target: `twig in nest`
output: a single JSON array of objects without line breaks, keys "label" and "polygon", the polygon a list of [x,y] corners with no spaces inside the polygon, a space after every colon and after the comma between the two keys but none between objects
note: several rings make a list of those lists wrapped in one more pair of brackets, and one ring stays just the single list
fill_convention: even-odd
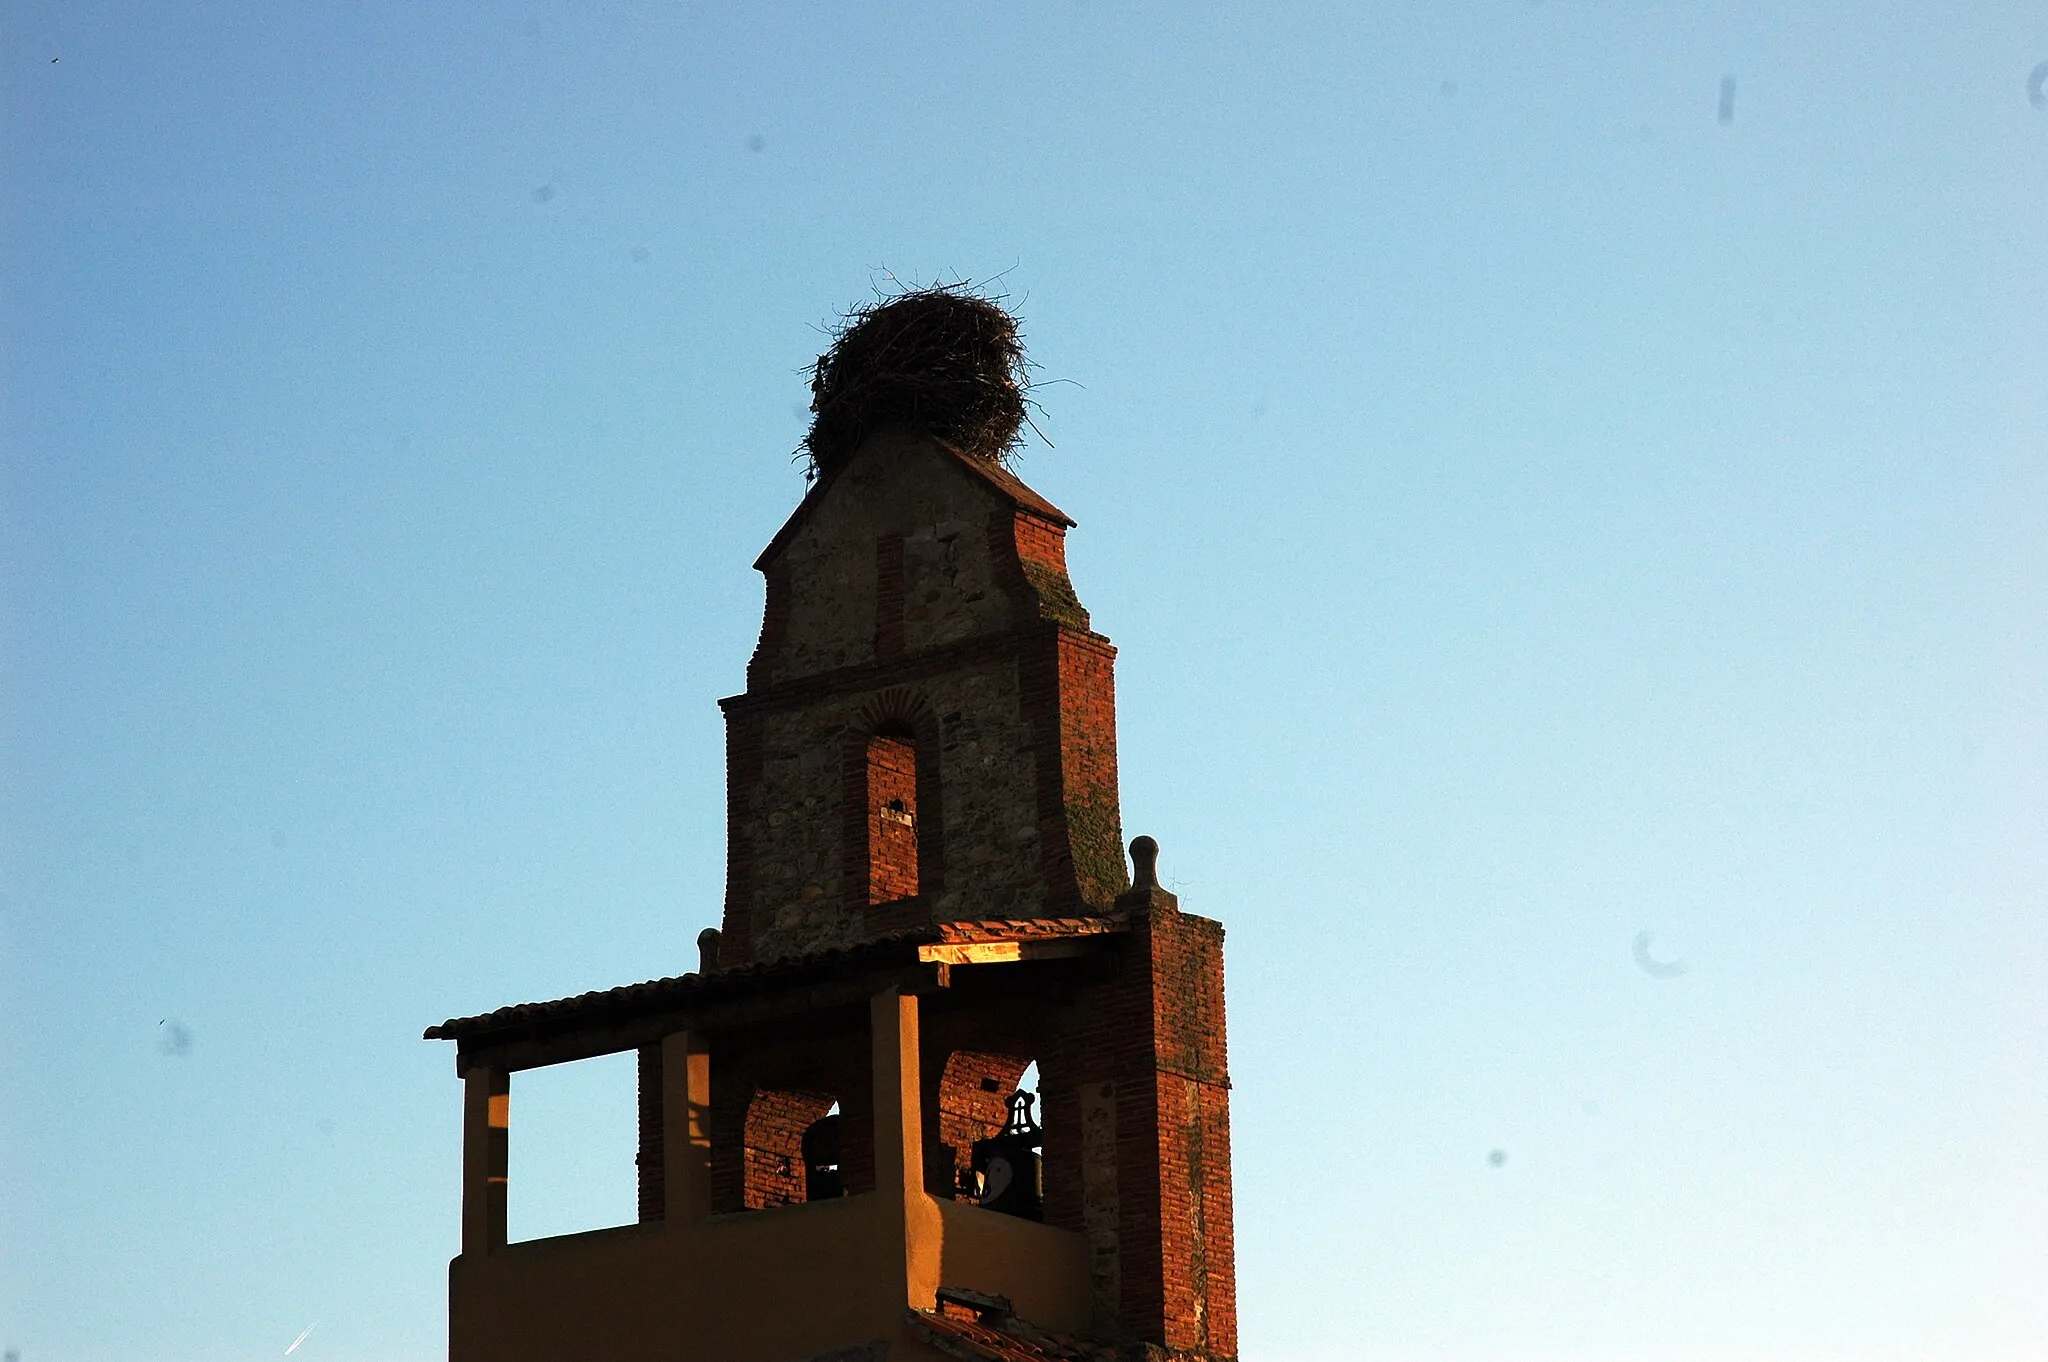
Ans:
[{"label": "twig in nest", "polygon": [[1013,453],[1028,417],[1026,364],[1016,321],[1003,307],[964,282],[907,291],[851,312],[812,371],[813,422],[801,448],[821,474],[851,454],[871,434],[893,424],[933,435],[976,457],[1003,463]]}]

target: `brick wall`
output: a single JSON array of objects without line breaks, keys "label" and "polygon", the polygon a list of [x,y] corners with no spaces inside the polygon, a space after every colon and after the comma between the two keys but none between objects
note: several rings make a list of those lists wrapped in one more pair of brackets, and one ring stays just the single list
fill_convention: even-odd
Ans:
[{"label": "brick wall", "polygon": [[825,1093],[763,1089],[754,1091],[744,1122],[742,1206],[749,1210],[801,1203],[806,1200],[806,1174],[802,1141],[805,1130],[826,1116],[836,1099]]},{"label": "brick wall", "polygon": [[917,746],[910,738],[877,734],[867,741],[865,767],[865,820],[868,904],[884,904],[915,896],[919,889],[917,823]]},{"label": "brick wall", "polygon": [[661,1045],[642,1046],[638,1052],[638,1090],[637,1094],[638,1146],[636,1154],[638,1220],[643,1223],[665,1219],[665,1145],[663,1089],[663,1063]]},{"label": "brick wall", "polygon": [[[768,580],[763,626],[745,694],[727,699],[729,884],[719,962],[726,967],[848,945],[921,922],[1108,914],[1126,892],[1116,750],[1114,647],[1093,630],[1066,571],[1064,518],[1008,476],[976,472],[933,443],[895,438],[862,451],[819,484],[757,563]],[[961,978],[923,1019],[927,1187],[943,1195],[968,1163],[973,1141],[1001,1127],[1008,1095],[1029,1058],[1040,1061],[1046,1222],[1087,1238],[1100,1327],[1193,1357],[1231,1358],[1237,1349],[1221,926],[1177,911],[1168,895],[1128,895],[1132,929],[1115,937],[1114,968],[1102,975],[1027,967]],[[721,1040],[713,1052],[713,1207],[726,1211],[802,1197],[802,1129],[842,1099],[842,1177],[850,1193],[874,1187],[873,1142],[862,1018],[816,1025],[810,1047]]]},{"label": "brick wall", "polygon": [[904,536],[898,532],[883,532],[876,537],[876,600],[875,655],[879,661],[893,660],[903,653],[905,642],[905,581]]},{"label": "brick wall", "polygon": [[[897,440],[863,450],[811,494],[758,564],[768,580],[768,604],[746,694],[728,700],[728,888],[721,962],[732,965],[843,946],[918,921],[1104,912],[1125,885],[1115,758],[1113,647],[1089,628],[1064,566],[1065,523],[1018,483],[991,480],[936,444]],[[876,736],[914,738],[917,780],[890,797],[916,806],[911,824],[882,817],[876,786],[893,759],[868,760]]]},{"label": "brick wall", "polygon": [[1030,1062],[1029,1058],[958,1049],[949,1056],[941,1069],[928,1120],[929,1132],[937,1138],[928,1142],[927,1190],[936,1195],[967,1195],[955,1192],[971,1169],[972,1144],[1000,1132],[1009,1115],[1008,1100]]},{"label": "brick wall", "polygon": [[765,1033],[736,1033],[711,1037],[710,1198],[714,1213],[763,1208],[805,1199],[802,1132],[839,1102],[841,1110],[840,1177],[847,1193],[871,1190],[874,1184],[869,1047],[864,1018],[849,1014],[822,1015],[809,1028],[776,1027]]},{"label": "brick wall", "polygon": [[[1083,999],[1066,1042],[1060,1083],[1047,1082],[1047,1221],[1087,1236],[1102,1315],[1143,1339],[1195,1353],[1233,1357],[1237,1346],[1228,1108],[1228,1082],[1220,924],[1171,909],[1152,908],[1123,941],[1123,971]],[[1053,1129],[1073,1121],[1079,1139],[1054,1141]]]},{"label": "brick wall", "polygon": [[1149,1309],[1158,1308],[1164,1345],[1231,1356],[1237,1349],[1221,926],[1213,921],[1174,912],[1152,912],[1146,928],[1151,954],[1152,1042],[1155,1069],[1149,1097],[1156,1124],[1155,1144],[1130,1151],[1136,1160],[1156,1163],[1158,1256],[1156,1281],[1149,1276],[1137,1283]]}]

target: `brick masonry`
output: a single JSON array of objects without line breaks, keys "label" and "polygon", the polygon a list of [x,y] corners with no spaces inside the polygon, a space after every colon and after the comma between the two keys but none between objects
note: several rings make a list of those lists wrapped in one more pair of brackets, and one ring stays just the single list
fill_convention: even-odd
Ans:
[{"label": "brick masonry", "polygon": [[[1025,940],[1048,919],[1105,919],[1099,950],[1045,964],[954,968],[949,986],[925,997],[921,1033],[927,1191],[955,1197],[975,1140],[998,1130],[1024,1067],[1040,1064],[1046,1222],[1087,1239],[1098,1328],[1106,1335],[1184,1358],[1231,1359],[1237,1348],[1221,925],[1187,913],[1154,886],[1132,890],[1123,854],[1117,775],[1113,646],[1092,628],[1064,564],[1065,517],[1013,478],[930,441],[898,435],[876,438],[817,484],[757,564],[768,582],[763,627],[744,694],[728,699],[729,880],[717,969],[790,960],[935,923],[1011,924]],[[839,1101],[842,1181],[850,1194],[875,1187],[866,1019],[850,1014],[712,1036],[712,1208],[724,1212],[803,1199],[802,1131]],[[660,1147],[642,1138],[642,1217],[659,1214]],[[660,1092],[658,1052],[643,1061],[643,1110]]]},{"label": "brick masonry", "polygon": [[[1112,645],[1091,629],[1064,566],[1065,517],[1018,482],[931,441],[901,436],[874,439],[818,483],[757,564],[767,580],[767,605],[746,693],[723,702],[728,718],[728,889],[720,963],[741,965],[852,944],[915,921],[1104,913],[1125,886],[1116,780]],[[915,784],[909,795],[879,772],[893,759],[872,746],[879,735],[907,742],[914,752]],[[907,834],[916,843],[915,868],[899,861],[878,873],[871,850]],[[916,810],[911,824],[887,818],[894,800]]]},{"label": "brick masonry", "polygon": [[642,1224],[665,1219],[665,1134],[663,1118],[663,1065],[661,1045],[639,1047],[637,1092],[638,1146],[636,1153],[638,1219]]},{"label": "brick masonry", "polygon": [[1008,1101],[1030,1061],[1027,1057],[956,1049],[944,1060],[933,1101],[926,1106],[927,1190],[934,1195],[972,1200],[961,1188],[970,1170],[973,1143],[1001,1131],[1009,1115]]}]

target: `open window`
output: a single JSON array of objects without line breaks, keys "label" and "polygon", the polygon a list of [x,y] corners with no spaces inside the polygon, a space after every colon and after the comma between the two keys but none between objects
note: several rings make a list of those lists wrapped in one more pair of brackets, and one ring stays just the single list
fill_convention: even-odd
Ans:
[{"label": "open window", "polygon": [[928,1157],[927,1191],[1033,1219],[1039,1218],[1042,1187],[1039,1132],[1035,1118],[1037,1065],[1027,1056],[956,1049],[946,1060],[938,1085],[937,1144]]},{"label": "open window", "polygon": [[518,1128],[509,1132],[507,1241],[515,1242],[633,1223],[637,1217],[636,1154],[638,1105],[636,1055],[631,1051],[521,1071],[512,1077]]}]

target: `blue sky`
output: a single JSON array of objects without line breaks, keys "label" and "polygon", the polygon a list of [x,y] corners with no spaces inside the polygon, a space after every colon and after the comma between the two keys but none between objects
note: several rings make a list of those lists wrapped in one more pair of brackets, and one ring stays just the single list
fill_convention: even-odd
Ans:
[{"label": "blue sky", "polygon": [[[799,497],[805,371],[832,316],[898,280],[999,279],[1048,386],[1020,473],[1072,514],[1075,581],[1119,657],[1125,829],[1155,835],[1184,906],[1228,924],[1243,1355],[1263,1359],[2021,1359],[2048,1350],[2048,914],[2048,115],[2027,89],[2048,40],[2039,6],[1135,6],[12,5],[0,36],[0,619],[0,1343],[29,1362],[280,1357],[386,1359],[442,1356],[445,1261],[456,1250],[458,1093],[448,1048],[417,1040],[440,1017],[682,971],[723,893],[721,696],[740,690],[762,603],[751,560]],[[600,1065],[522,1085],[515,1226],[541,1232],[629,1216],[628,1076]],[[1632,955],[1640,933],[1686,973],[1655,978]]]}]

